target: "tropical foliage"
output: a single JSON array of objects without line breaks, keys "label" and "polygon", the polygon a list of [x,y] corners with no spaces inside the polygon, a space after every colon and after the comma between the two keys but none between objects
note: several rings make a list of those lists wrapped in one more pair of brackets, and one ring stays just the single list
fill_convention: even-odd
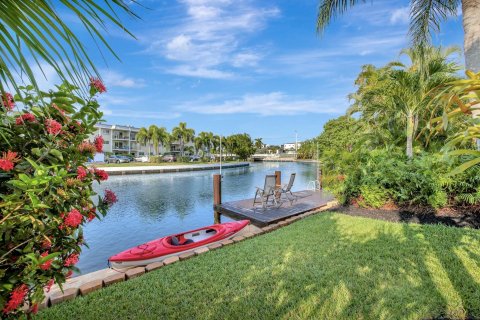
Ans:
[{"label": "tropical foliage", "polygon": [[364,66],[356,81],[357,90],[349,96],[353,102],[346,115],[327,122],[321,135],[302,145],[299,155],[306,158],[314,158],[318,155],[321,162],[324,184],[337,195],[343,203],[351,203],[365,207],[409,207],[434,209],[449,206],[471,208],[470,212],[478,211],[480,206],[480,186],[478,182],[479,156],[474,143],[479,122],[470,115],[477,106],[479,87],[477,75],[470,73],[468,79],[459,79],[457,74],[458,66],[448,57],[456,50],[430,47],[415,47],[403,51],[410,62],[406,64],[393,62],[381,67],[369,65]]},{"label": "tropical foliage", "polygon": [[3,317],[17,318],[24,310],[19,308],[28,305],[27,312],[35,312],[44,295],[54,283],[61,285],[72,274],[84,241],[81,226],[105,213],[116,200],[116,196],[109,190],[93,199],[96,194],[92,188],[92,181],[104,181],[109,177],[104,170],[85,167],[85,163],[97,152],[102,152],[103,138],[98,135],[93,143],[86,140],[95,130],[94,126],[102,117],[95,95],[105,89],[98,80],[94,80],[86,100],[73,93],[79,89],[65,82],[54,91],[37,93],[32,85],[21,89],[21,95],[12,96],[4,93],[0,114],[0,148],[3,152],[0,161],[0,305]]}]

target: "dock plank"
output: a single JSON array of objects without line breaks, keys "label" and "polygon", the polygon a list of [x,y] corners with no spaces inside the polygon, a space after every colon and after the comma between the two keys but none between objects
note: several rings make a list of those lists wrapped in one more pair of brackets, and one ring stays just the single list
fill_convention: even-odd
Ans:
[{"label": "dock plank", "polygon": [[313,210],[321,208],[334,199],[334,196],[325,191],[316,191],[302,190],[304,191],[293,192],[298,199],[291,204],[289,201],[284,201],[280,207],[270,207],[263,209],[260,204],[253,205],[253,198],[230,202],[228,202],[215,206],[216,211],[222,214],[233,218],[248,219],[254,224],[261,227]]}]

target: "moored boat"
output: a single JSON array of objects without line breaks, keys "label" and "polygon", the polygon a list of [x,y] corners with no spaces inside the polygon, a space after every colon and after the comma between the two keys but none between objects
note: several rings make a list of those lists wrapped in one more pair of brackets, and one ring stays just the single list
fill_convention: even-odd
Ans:
[{"label": "moored boat", "polygon": [[164,237],[133,247],[108,258],[109,264],[112,268],[121,268],[137,266],[143,266],[155,262],[159,262],[171,256],[186,252],[192,251],[201,247],[213,244],[220,241],[234,237],[238,233],[250,223],[248,219],[239,221],[213,225],[185,232]]}]

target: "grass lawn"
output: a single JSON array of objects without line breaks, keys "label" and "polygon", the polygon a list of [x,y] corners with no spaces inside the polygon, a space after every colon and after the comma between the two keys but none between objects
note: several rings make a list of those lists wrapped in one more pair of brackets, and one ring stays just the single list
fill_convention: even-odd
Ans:
[{"label": "grass lawn", "polygon": [[135,279],[115,285],[40,312],[38,319],[416,319],[446,316],[451,318],[480,317],[480,232],[469,229],[460,229],[442,226],[397,224],[337,214],[327,213],[313,216],[276,231],[157,270]]}]

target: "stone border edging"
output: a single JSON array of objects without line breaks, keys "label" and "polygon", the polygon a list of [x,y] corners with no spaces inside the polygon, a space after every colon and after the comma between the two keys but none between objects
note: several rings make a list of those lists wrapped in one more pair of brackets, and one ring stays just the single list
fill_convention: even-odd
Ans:
[{"label": "stone border edging", "polygon": [[[118,175],[141,174],[166,173],[188,172],[197,171],[216,170],[220,168],[220,164],[209,164],[205,165],[197,164],[193,164],[191,165],[186,165],[158,166],[131,167],[100,167],[101,169],[106,171],[109,175]],[[238,163],[232,163],[222,164],[222,169],[236,168],[241,167],[249,167],[251,163],[247,162],[240,162]]]},{"label": "stone border edging", "polygon": [[186,260],[213,250],[240,242],[253,237],[270,232],[310,216],[333,208],[339,205],[337,201],[331,201],[319,209],[306,212],[267,226],[254,231],[247,232],[242,235],[236,236],[231,239],[227,239],[220,242],[167,258],[164,261],[152,263],[144,267],[137,267],[131,268],[123,272],[118,271],[118,273],[84,283],[78,287],[70,288],[47,295],[45,300],[39,305],[39,309],[44,309],[62,302],[71,300],[78,296],[84,296],[90,293],[120,282],[127,281],[161,268],[181,261]]}]

